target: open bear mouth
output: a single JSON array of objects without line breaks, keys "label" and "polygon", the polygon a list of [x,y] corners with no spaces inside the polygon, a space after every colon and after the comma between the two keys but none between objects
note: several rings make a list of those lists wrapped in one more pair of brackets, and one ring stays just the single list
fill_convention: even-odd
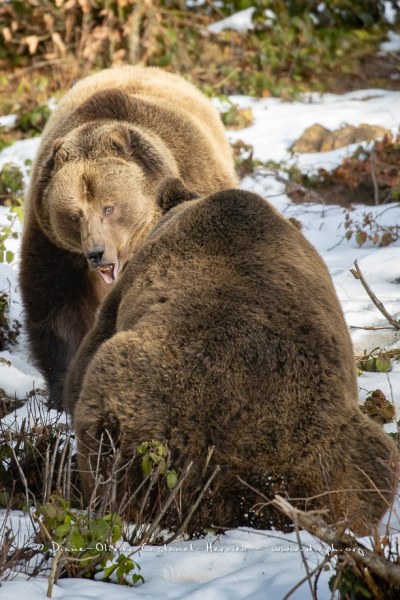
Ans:
[{"label": "open bear mouth", "polygon": [[97,270],[106,284],[112,284],[116,280],[119,270],[119,266],[118,262],[116,263],[105,264],[97,266]]}]

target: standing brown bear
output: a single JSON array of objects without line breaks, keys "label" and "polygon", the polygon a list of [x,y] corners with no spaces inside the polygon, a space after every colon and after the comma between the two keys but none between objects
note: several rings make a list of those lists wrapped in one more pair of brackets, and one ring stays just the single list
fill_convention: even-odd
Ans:
[{"label": "standing brown bear", "polygon": [[62,384],[66,369],[82,338],[92,324],[96,309],[125,264],[161,215],[155,200],[156,189],[164,179],[179,176],[190,191],[204,195],[237,185],[231,153],[218,112],[197,89],[180,77],[155,68],[124,67],[100,72],[77,83],[62,100],[46,126],[32,173],[22,244],[20,283],[26,318],[26,326],[34,360],[46,379],[49,387],[49,406],[61,408]]},{"label": "standing brown bear", "polygon": [[[98,459],[105,478],[109,474],[105,456],[97,451],[107,429],[120,453],[120,465],[128,464],[142,441],[156,440],[169,443],[173,465],[181,470],[189,459],[194,462],[182,496],[182,512],[188,511],[204,480],[202,470],[209,447],[215,447],[209,467],[222,466],[211,491],[198,509],[191,526],[191,531],[212,525],[233,527],[245,524],[264,528],[281,523],[268,505],[255,512],[253,506],[263,500],[239,480],[238,476],[266,496],[278,491],[297,499],[311,499],[309,506],[328,509],[330,521],[343,520],[357,532],[364,533],[383,516],[394,495],[397,456],[394,444],[379,426],[359,411],[355,370],[351,341],[337,297],[323,260],[296,227],[259,196],[241,191],[231,190],[177,205],[159,222],[103,304],[93,329],[89,332],[71,366],[66,387],[66,407],[72,414],[78,440],[78,460],[83,487],[87,500],[95,489],[93,476]],[[127,479],[131,493],[142,480],[137,454],[118,491],[121,499]],[[181,201],[182,188],[176,189],[161,188],[161,205]]]}]

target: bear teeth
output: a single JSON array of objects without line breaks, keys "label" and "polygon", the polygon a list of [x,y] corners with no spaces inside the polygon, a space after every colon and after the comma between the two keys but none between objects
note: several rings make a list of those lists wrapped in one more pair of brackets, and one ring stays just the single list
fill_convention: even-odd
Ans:
[{"label": "bear teeth", "polygon": [[108,264],[110,265],[102,265],[96,268],[101,272],[111,272],[113,270],[114,266],[113,264]]}]

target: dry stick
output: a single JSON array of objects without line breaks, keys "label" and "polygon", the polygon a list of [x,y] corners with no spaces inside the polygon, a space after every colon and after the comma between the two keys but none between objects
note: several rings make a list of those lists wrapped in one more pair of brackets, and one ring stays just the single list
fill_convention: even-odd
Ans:
[{"label": "dry stick", "polygon": [[58,491],[61,487],[61,479],[65,468],[65,464],[66,454],[69,447],[70,436],[68,433],[64,441],[64,444],[61,455],[60,460],[59,468],[57,476],[56,484],[56,488]]},{"label": "dry stick", "polygon": [[43,479],[42,493],[43,503],[44,505],[47,501],[47,497],[48,479],[49,472],[50,458],[50,444],[48,444],[46,448],[45,457],[45,467],[44,471],[45,475]]},{"label": "dry stick", "polygon": [[400,330],[400,322],[394,319],[388,312],[382,303],[380,302],[367,283],[358,265],[358,261],[356,259],[354,262],[355,270],[351,269],[349,270],[357,280],[358,278],[369,296],[373,303],[384,316],[387,320],[396,330]]},{"label": "dry stick", "polygon": [[167,511],[172,502],[175,498],[182,486],[184,481],[188,475],[193,465],[193,461],[190,461],[187,465],[182,474],[177,484],[170,494],[156,518],[146,533],[142,543],[148,542],[151,538],[151,536],[154,532]]},{"label": "dry stick", "polygon": [[50,573],[48,579],[47,597],[50,598],[52,597],[52,592],[54,584],[58,578],[57,577],[57,572],[60,562],[62,559],[65,550],[63,546],[60,546],[56,552],[52,562]]},{"label": "dry stick", "polygon": [[371,331],[386,330],[391,330],[394,328],[387,326],[356,326],[350,325],[350,329],[373,330]]},{"label": "dry stick", "polygon": [[215,446],[213,445],[208,448],[208,451],[205,464],[202,472],[201,479],[202,479],[205,477],[211,458],[215,450]]},{"label": "dry stick", "polygon": [[185,529],[189,523],[194,513],[197,509],[206,492],[211,484],[214,478],[220,470],[220,465],[217,465],[209,478],[203,487],[201,491],[196,500],[191,507],[186,517],[179,530],[178,534],[184,533]]},{"label": "dry stick", "polygon": [[324,205],[326,202],[325,198],[316,192],[305,187],[298,183],[292,181],[280,175],[278,171],[274,169],[268,169],[268,171],[272,173],[277,181],[284,184],[286,187],[288,192],[293,191],[297,191],[302,193],[306,195],[314,201]]},{"label": "dry stick", "polygon": [[25,490],[26,501],[27,507],[29,504],[29,489],[27,481],[25,475],[16,455],[14,447],[12,443],[11,443],[9,447],[10,447],[16,464],[23,483]]},{"label": "dry stick", "polygon": [[67,501],[70,501],[71,495],[71,490],[72,484],[71,480],[72,472],[72,460],[73,450],[71,442],[71,437],[69,437],[68,448],[68,456],[66,469],[64,470],[63,483],[63,495]]},{"label": "dry stick", "polygon": [[[49,472],[46,471],[46,495],[44,498],[43,503],[47,502],[51,492],[52,483],[53,479],[55,464],[56,459],[59,446],[61,439],[61,432],[57,430],[56,442],[53,450],[52,457],[49,467]],[[48,449],[50,449],[50,445],[48,445]]]},{"label": "dry stick", "polygon": [[374,147],[372,147],[371,154],[371,174],[374,191],[374,197],[375,205],[379,205],[380,204],[379,195],[379,190],[376,177],[376,153]]},{"label": "dry stick", "polygon": [[43,68],[48,68],[49,66],[61,64],[67,64],[69,59],[61,58],[56,59],[37,62],[18,71],[18,74],[12,74],[8,76],[11,81],[19,78],[23,75],[31,71]]},{"label": "dry stick", "polygon": [[[378,576],[390,584],[396,586],[400,586],[400,566],[392,563],[382,556],[375,553],[362,545],[351,535],[342,533],[340,534],[331,526],[326,523],[320,515],[300,510],[294,507],[281,496],[276,495],[273,504],[282,512],[290,518],[298,523],[300,527],[304,529],[324,542],[334,547],[338,546],[342,548],[342,553],[347,554],[345,549],[349,549],[349,556],[357,563],[369,569]],[[354,552],[354,548],[360,550],[360,552]]]},{"label": "dry stick", "polygon": [[297,520],[294,521],[295,528],[295,532],[298,545],[300,549],[301,558],[307,575],[306,579],[307,579],[309,587],[311,594],[312,600],[318,600],[313,589],[311,579],[312,575],[306,558],[302,549],[302,543],[299,532],[299,525]]},{"label": "dry stick", "polygon": [[[296,591],[308,580],[316,574],[321,571],[325,564],[329,562],[332,558],[335,553],[335,552],[326,556],[321,563],[320,563],[311,571],[307,571],[307,575],[295,584],[285,595],[281,600],[288,600],[293,594]],[[313,598],[316,597],[316,592],[313,588]]]}]

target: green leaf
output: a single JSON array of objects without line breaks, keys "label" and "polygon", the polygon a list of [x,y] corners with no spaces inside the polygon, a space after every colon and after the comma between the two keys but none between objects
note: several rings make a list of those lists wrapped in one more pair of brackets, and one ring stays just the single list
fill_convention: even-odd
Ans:
[{"label": "green leaf", "polygon": [[60,525],[55,529],[55,533],[56,537],[60,538],[64,538],[70,533],[71,529],[71,525],[69,524],[64,523]]},{"label": "green leaf", "polygon": [[147,455],[145,455],[142,460],[142,469],[144,474],[146,475],[150,474],[153,468],[153,464],[149,456]]},{"label": "green leaf", "polygon": [[381,353],[376,359],[376,367],[379,372],[384,373],[389,371],[391,367],[391,363],[390,358],[387,353]]},{"label": "green leaf", "polygon": [[148,442],[143,442],[138,446],[137,450],[140,455],[144,455],[146,452],[149,446]]},{"label": "green leaf", "polygon": [[156,465],[160,460],[160,456],[154,452],[149,452],[149,456]]},{"label": "green leaf", "polygon": [[167,478],[167,484],[168,488],[172,490],[177,484],[178,479],[177,474],[175,470],[172,470],[168,472],[167,475],[166,480]]},{"label": "green leaf", "polygon": [[356,243],[360,246],[362,246],[366,241],[368,237],[366,232],[361,230],[358,230],[356,234]]},{"label": "green leaf", "polygon": [[131,575],[132,579],[132,584],[135,585],[140,582],[141,583],[145,583],[144,577],[141,575],[135,574],[133,574]]},{"label": "green leaf", "polygon": [[55,519],[57,515],[57,511],[56,507],[52,504],[48,504],[43,507],[43,513],[45,517],[46,518],[51,519]]},{"label": "green leaf", "polygon": [[80,548],[84,549],[86,548],[88,544],[86,543],[84,538],[81,534],[77,527],[73,527],[72,533],[69,542],[70,547],[76,550],[80,549]]},{"label": "green leaf", "polygon": [[376,371],[376,358],[374,357],[372,357],[363,363],[363,370],[368,372],[372,372]]}]

